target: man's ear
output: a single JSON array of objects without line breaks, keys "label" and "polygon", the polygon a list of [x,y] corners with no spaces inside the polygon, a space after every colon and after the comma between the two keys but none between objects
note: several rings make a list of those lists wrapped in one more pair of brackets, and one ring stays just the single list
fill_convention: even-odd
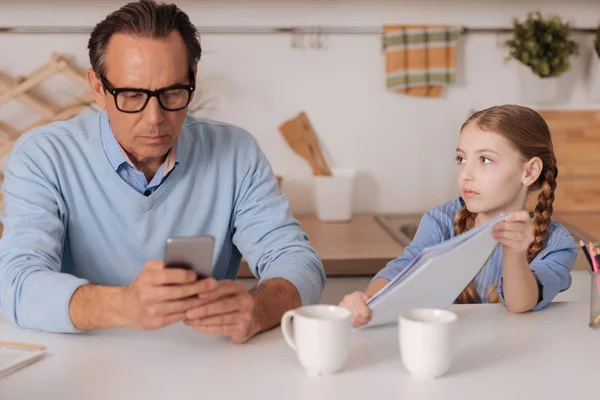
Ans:
[{"label": "man's ear", "polygon": [[90,68],[87,72],[87,79],[91,90],[94,95],[96,103],[100,108],[105,109],[106,107],[106,93],[103,86],[101,80],[97,76],[94,70]]},{"label": "man's ear", "polygon": [[523,185],[529,187],[535,183],[538,179],[541,173],[543,168],[543,164],[542,160],[538,157],[534,157],[525,164],[522,176],[522,181]]},{"label": "man's ear", "polygon": [[[193,70],[194,80],[193,84],[197,86],[198,76],[197,65],[196,65],[191,69]],[[195,91],[191,93],[190,102],[191,103],[194,99],[197,89],[197,87]]]}]

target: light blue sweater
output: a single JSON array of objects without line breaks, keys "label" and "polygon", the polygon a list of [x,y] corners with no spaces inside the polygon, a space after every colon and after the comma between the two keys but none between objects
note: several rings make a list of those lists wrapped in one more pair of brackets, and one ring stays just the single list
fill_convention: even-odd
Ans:
[{"label": "light blue sweater", "polygon": [[4,196],[4,233],[0,241],[0,308],[6,321],[21,327],[56,332],[76,332],[68,313],[70,298],[78,287],[89,282],[100,285],[123,286],[131,283],[149,259],[163,259],[166,239],[171,236],[211,235],[216,239],[212,275],[218,279],[235,279],[242,253],[255,276],[262,280],[278,277],[291,281],[299,291],[303,304],[317,303],[323,290],[325,278],[321,262],[298,223],[291,215],[286,197],[279,192],[271,167],[254,139],[245,131],[226,124],[196,120],[189,115],[185,120],[178,147],[180,164],[151,196],[145,196],[132,188],[113,170],[103,151],[99,130],[99,114],[87,113],[65,122],[54,123],[24,135],[13,148],[5,169]]}]

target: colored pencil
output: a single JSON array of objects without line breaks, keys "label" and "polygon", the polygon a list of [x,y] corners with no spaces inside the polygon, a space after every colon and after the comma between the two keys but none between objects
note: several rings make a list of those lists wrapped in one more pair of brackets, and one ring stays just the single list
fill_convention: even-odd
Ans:
[{"label": "colored pencil", "polygon": [[580,240],[579,244],[589,264],[590,268],[593,272],[593,265],[591,257],[586,245],[583,240]]}]

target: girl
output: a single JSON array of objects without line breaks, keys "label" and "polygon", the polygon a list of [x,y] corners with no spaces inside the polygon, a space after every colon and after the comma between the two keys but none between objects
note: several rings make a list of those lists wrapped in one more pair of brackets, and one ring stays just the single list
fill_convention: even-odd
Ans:
[{"label": "girl", "polygon": [[[340,305],[352,310],[354,327],[368,323],[372,313],[365,302],[411,262],[424,248],[441,242],[466,231],[504,213],[510,213],[507,219],[495,225],[493,230],[494,238],[500,243],[486,265],[457,298],[457,303],[504,303],[511,312],[519,313],[543,308],[560,292],[569,288],[571,283],[570,271],[577,255],[577,249],[572,237],[559,223],[552,219],[554,194],[558,172],[549,129],[542,117],[532,109],[515,105],[502,105],[474,113],[461,127],[456,156],[458,167],[458,185],[462,196],[431,210],[424,215],[413,240],[400,257],[392,261],[374,277],[365,293],[355,292],[344,297]],[[529,213],[524,211],[528,193],[540,190],[532,221]]]}]

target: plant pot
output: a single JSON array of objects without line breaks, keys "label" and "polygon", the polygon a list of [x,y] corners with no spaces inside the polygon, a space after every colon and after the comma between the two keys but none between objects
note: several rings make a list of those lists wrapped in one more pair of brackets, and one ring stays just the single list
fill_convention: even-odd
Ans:
[{"label": "plant pot", "polygon": [[559,93],[559,77],[545,77],[543,78],[534,73],[529,67],[519,63],[519,72],[521,97],[524,101],[532,103],[550,103],[556,101]]},{"label": "plant pot", "polygon": [[600,101],[600,57],[594,49],[591,59],[590,65],[589,76],[589,94],[591,99],[595,101]]}]

